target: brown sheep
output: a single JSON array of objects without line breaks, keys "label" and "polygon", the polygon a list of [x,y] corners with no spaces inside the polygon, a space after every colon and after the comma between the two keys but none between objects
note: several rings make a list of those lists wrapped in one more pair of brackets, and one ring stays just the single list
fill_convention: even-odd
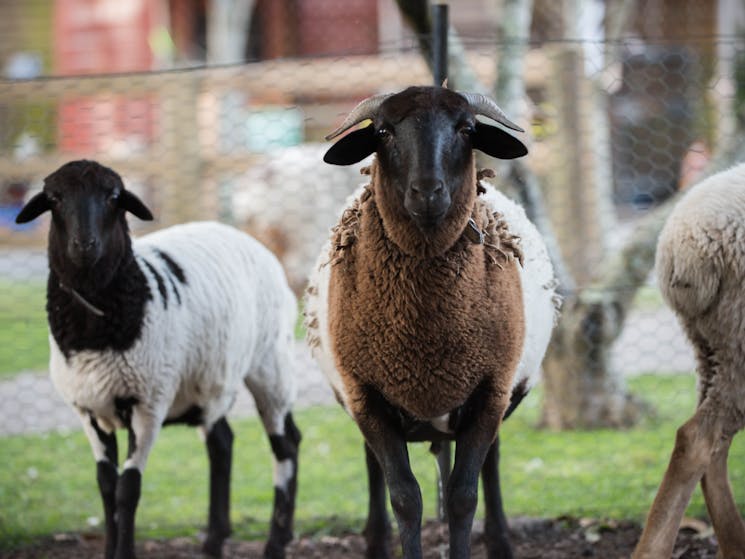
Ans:
[{"label": "brown sheep", "polygon": [[375,152],[370,183],[349,203],[319,259],[306,296],[308,338],[314,354],[344,407],[357,423],[365,439],[370,490],[370,512],[365,530],[368,557],[390,557],[388,542],[390,531],[385,505],[385,484],[397,519],[404,558],[421,558],[420,532],[422,505],[420,490],[408,463],[407,442],[456,440],[455,464],[446,492],[451,558],[470,557],[470,532],[477,501],[479,471],[484,478],[486,509],[485,538],[490,557],[512,557],[499,488],[497,432],[500,424],[531,388],[548,342],[557,309],[554,273],[541,237],[519,207],[490,186],[480,184],[474,163],[474,148],[507,160],[527,153],[522,143],[507,132],[476,120],[477,113],[487,116],[506,126],[516,128],[490,99],[436,87],[413,87],[395,95],[374,97],[360,103],[333,137],[369,118],[372,124],[347,134],[328,151],[324,160],[333,164],[350,165]]}]

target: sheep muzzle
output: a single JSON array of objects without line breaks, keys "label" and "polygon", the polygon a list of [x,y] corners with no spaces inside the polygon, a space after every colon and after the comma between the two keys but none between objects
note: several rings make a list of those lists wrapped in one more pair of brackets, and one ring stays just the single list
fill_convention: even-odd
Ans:
[{"label": "sheep muzzle", "polygon": [[441,223],[447,214],[451,204],[451,196],[443,181],[438,179],[424,179],[422,180],[412,181],[406,191],[404,198],[404,207],[416,225],[421,229],[427,229],[435,227]]},{"label": "sheep muzzle", "polygon": [[99,259],[101,255],[100,243],[97,238],[90,236],[76,236],[71,239],[68,245],[68,254],[72,262],[79,267],[83,268],[95,264]]}]

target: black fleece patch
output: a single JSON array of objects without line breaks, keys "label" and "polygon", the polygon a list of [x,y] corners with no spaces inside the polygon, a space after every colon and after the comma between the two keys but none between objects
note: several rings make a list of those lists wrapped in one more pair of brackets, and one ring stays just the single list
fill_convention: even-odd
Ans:
[{"label": "black fleece patch", "polygon": [[163,424],[165,425],[180,424],[185,424],[191,426],[197,426],[203,424],[204,418],[203,409],[199,406],[193,405],[182,414],[178,416],[166,419]]},{"label": "black fleece patch", "polygon": [[180,283],[185,285],[187,282],[185,274],[181,266],[179,266],[171,256],[167,253],[161,250],[155,250],[158,255],[164,262],[170,271],[177,278]]},{"label": "black fleece patch", "polygon": [[139,403],[139,399],[135,397],[132,396],[128,397],[118,397],[114,399],[114,402],[117,416],[122,423],[127,428],[128,434],[128,445],[127,458],[131,458],[137,447],[137,443],[136,436],[132,427],[132,421],[133,407]]},{"label": "black fleece patch", "polygon": [[186,277],[182,268],[174,261],[172,257],[163,251],[159,250],[155,250],[156,253],[166,266],[167,270],[166,275],[172,288],[176,298],[177,304],[181,305],[181,295],[177,285],[177,282],[183,285],[187,284]]},{"label": "black fleece patch", "polygon": [[139,403],[139,399],[133,396],[127,397],[115,397],[114,402],[117,416],[125,427],[130,427],[133,411],[133,407]]},{"label": "black fleece patch", "polygon": [[116,466],[118,463],[117,442],[115,432],[107,433],[101,429],[95,417],[89,412],[89,420],[99,439],[105,448],[105,453],[106,457],[110,463]]},{"label": "black fleece patch", "polygon": [[168,294],[166,286],[163,278],[155,267],[149,262],[142,257],[142,261],[155,278],[159,292],[163,300],[164,309],[167,309],[168,305]]},{"label": "black fleece patch", "polygon": [[288,459],[297,460],[298,447],[302,437],[300,432],[295,423],[290,412],[285,417],[285,435],[270,435],[269,438],[273,454],[278,461],[282,461]]},{"label": "black fleece patch", "polygon": [[46,310],[51,333],[63,354],[69,358],[74,351],[90,350],[99,351],[107,349],[122,351],[130,349],[140,336],[145,312],[145,305],[152,297],[145,276],[133,258],[129,258],[120,267],[109,284],[105,286],[95,286],[81,291],[81,295],[92,304],[104,312],[104,317],[97,316],[81,305],[71,294],[60,287],[60,278],[52,271],[48,277]]}]

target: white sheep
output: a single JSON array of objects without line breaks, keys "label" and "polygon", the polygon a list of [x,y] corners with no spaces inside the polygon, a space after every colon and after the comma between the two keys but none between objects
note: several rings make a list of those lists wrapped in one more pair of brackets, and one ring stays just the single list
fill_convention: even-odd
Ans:
[{"label": "white sheep", "polygon": [[[95,457],[106,522],[106,559],[134,558],[134,518],[141,490],[141,475],[162,424],[180,422],[198,426],[205,432],[210,465],[210,495],[208,529],[203,549],[209,555],[220,556],[224,539],[230,534],[229,499],[233,433],[225,418],[243,381],[253,395],[273,450],[275,465],[275,506],[265,556],[284,557],[284,547],[291,538],[297,478],[297,460],[300,437],[290,410],[295,393],[291,358],[296,302],[276,258],[258,242],[235,229],[216,223],[192,223],[169,228],[131,241],[124,211],[148,221],[153,215],[135,195],[125,189],[118,173],[93,161],[75,161],[66,164],[45,179],[43,191],[32,197],[16,218],[22,224],[51,209],[48,250],[50,269],[47,291],[47,309],[50,332],[50,374],[56,388],[79,415]],[[127,428],[130,448],[119,473],[115,428]]]},{"label": "white sheep", "polygon": [[[319,166],[319,162],[328,146],[324,143],[306,143],[299,145],[275,149],[257,156],[257,160],[238,181],[230,205],[236,224],[253,235],[274,252],[282,263],[290,284],[296,294],[302,292],[305,288],[320,245],[328,238],[328,226],[337,216],[350,192],[349,184],[362,184],[360,173],[353,168],[333,168],[329,166]],[[292,205],[287,204],[286,200],[292,200]]]},{"label": "white sheep", "polygon": [[490,557],[512,557],[498,481],[498,427],[533,385],[553,327],[558,304],[553,269],[540,236],[521,208],[491,187],[478,184],[473,148],[504,159],[522,156],[527,152],[522,142],[498,128],[475,120],[478,113],[515,128],[491,99],[435,87],[414,87],[394,95],[371,97],[358,105],[331,138],[370,118],[372,124],[349,133],[330,148],[324,159],[331,164],[350,165],[375,152],[370,183],[354,196],[321,253],[306,295],[306,322],[311,349],[343,406],[357,423],[365,439],[370,490],[370,510],[365,531],[368,557],[390,557],[387,540],[390,532],[385,505],[385,484],[389,490],[405,558],[421,557],[420,529],[422,506],[420,490],[408,464],[408,441],[456,440],[456,455],[445,498],[450,530],[450,558],[470,557],[470,532],[477,501],[478,474],[483,474],[486,511],[485,538]]},{"label": "white sheep", "polygon": [[635,559],[670,558],[680,523],[695,486],[701,481],[704,496],[719,544],[719,557],[730,559],[745,559],[745,527],[735,504],[727,473],[727,455],[733,436],[745,426],[745,273],[745,163],[709,177],[691,188],[677,204],[660,234],[656,256],[656,270],[658,283],[665,300],[677,315],[696,353],[699,397],[695,414],[678,429],[671,459],[647,519],[644,531],[633,555]]}]

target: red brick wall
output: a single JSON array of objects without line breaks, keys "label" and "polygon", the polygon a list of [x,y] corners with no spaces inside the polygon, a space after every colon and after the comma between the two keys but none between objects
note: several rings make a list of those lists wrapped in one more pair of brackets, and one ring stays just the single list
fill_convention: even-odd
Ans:
[{"label": "red brick wall", "polygon": [[[157,3],[143,0],[56,0],[55,6],[53,35],[55,74],[60,75],[78,75],[146,71],[152,68],[154,59],[149,44],[149,37],[157,18]],[[126,152],[134,146],[145,146],[153,139],[154,113],[152,104],[147,97],[133,98],[116,95],[88,96],[60,103],[59,111],[59,146],[62,151],[92,158],[97,152],[110,150]]]},{"label": "red brick wall", "polygon": [[369,54],[378,52],[378,27],[377,0],[298,0],[297,5],[299,51],[300,55],[349,54]]}]

